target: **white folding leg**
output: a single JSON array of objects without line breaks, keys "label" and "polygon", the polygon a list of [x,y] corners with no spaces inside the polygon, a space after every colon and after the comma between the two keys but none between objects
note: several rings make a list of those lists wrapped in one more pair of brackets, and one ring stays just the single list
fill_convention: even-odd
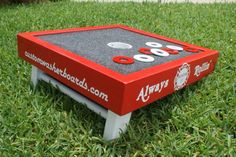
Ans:
[{"label": "white folding leg", "polygon": [[39,74],[40,76],[41,71],[36,67],[32,65],[31,77],[31,81],[33,85],[34,89],[35,88],[37,84],[40,77]]},{"label": "white folding leg", "polygon": [[120,116],[113,112],[109,110],[108,111],[106,119],[105,127],[103,137],[106,140],[111,140],[119,137],[119,136],[121,132],[125,132],[128,124],[131,117],[131,112],[125,115],[121,116]]},{"label": "white folding leg", "polygon": [[34,66],[32,66],[31,80],[34,87],[35,88],[39,80],[43,80],[46,82],[50,83],[55,86],[58,87],[63,92],[77,101],[80,102],[88,104],[87,106],[94,111],[106,119],[105,127],[103,137],[106,140],[110,140],[115,139],[119,137],[120,133],[125,132],[128,124],[131,117],[131,112],[125,115],[121,116],[109,110],[103,111],[105,109],[100,109],[99,105],[94,104],[87,101],[82,100],[87,98],[82,98],[80,95],[73,91],[68,88],[49,76],[44,74],[43,72],[36,67]]}]

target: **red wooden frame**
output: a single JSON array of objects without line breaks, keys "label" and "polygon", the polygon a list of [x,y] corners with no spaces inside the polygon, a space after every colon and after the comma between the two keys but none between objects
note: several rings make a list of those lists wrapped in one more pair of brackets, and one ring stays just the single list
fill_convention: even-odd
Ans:
[{"label": "red wooden frame", "polygon": [[[213,71],[219,55],[217,51],[190,44],[180,41],[140,30],[139,30],[122,25],[110,25],[106,26],[100,26],[77,28],[58,30],[53,30],[34,32],[18,33],[18,46],[19,56],[66,85],[86,96],[108,109],[120,115],[122,115],[133,111],[175,91],[174,86],[174,78],[179,68],[185,63],[190,64],[190,75],[186,86],[200,79]],[[84,31],[107,29],[111,29],[112,28],[119,28],[145,35],[177,44],[188,47],[201,50],[202,52],[171,61],[135,72],[128,74],[122,74],[105,67],[94,62],[62,48],[37,38],[37,36],[44,35]],[[80,88],[71,82],[49,70],[33,60],[26,57],[25,54],[26,51],[31,53],[49,63],[56,63],[56,65],[62,69],[67,68],[67,72],[79,78],[86,78],[86,81],[90,86],[95,87],[109,96],[109,100],[105,101],[86,90]],[[141,89],[151,85],[158,84],[164,80],[168,80],[168,86],[159,93],[154,94],[151,93],[150,97],[147,102],[136,101]],[[201,72],[200,76],[195,76],[193,72],[197,66],[199,66],[206,62],[210,64],[210,67],[206,70]]]}]

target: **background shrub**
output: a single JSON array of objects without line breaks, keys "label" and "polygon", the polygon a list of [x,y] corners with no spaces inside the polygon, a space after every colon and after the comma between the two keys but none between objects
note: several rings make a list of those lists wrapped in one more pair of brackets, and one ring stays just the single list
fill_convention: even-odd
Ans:
[{"label": "background shrub", "polygon": [[0,0],[0,5],[3,4],[9,4],[9,0]]}]

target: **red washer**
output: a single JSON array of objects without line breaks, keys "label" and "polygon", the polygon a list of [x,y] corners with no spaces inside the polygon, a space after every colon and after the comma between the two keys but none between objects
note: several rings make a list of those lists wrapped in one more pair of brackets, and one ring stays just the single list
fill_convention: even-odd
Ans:
[{"label": "red washer", "polygon": [[139,52],[143,54],[150,55],[152,55],[151,49],[149,48],[145,48],[141,47],[143,48],[139,48]]},{"label": "red washer", "polygon": [[180,53],[179,52],[178,50],[174,50],[169,48],[160,48],[163,50],[167,52],[172,55],[176,55]]},{"label": "red washer", "polygon": [[134,63],[134,59],[130,57],[126,56],[115,56],[114,58],[113,56],[113,61],[119,64],[133,64]]},{"label": "red washer", "polygon": [[185,49],[183,50],[194,53],[197,53],[201,50],[193,48],[191,48],[186,46],[182,48]]}]

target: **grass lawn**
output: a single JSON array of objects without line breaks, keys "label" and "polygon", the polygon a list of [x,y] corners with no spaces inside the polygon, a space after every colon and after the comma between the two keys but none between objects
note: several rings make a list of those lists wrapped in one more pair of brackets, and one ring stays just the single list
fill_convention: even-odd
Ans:
[{"label": "grass lawn", "polygon": [[[119,3],[115,4],[59,2],[53,3],[8,6],[0,7],[0,156],[122,156],[199,156],[236,156],[236,4],[200,4],[196,5],[190,4],[156,4],[146,3],[142,4],[128,3]],[[109,142],[102,140],[103,129],[105,121],[94,113],[53,88],[42,82],[34,93],[31,89],[30,82],[31,65],[18,58],[16,47],[16,36],[18,32],[33,31],[95,25],[113,24],[119,23],[167,36],[220,51],[220,57],[215,72],[197,83],[133,113],[127,133],[122,135],[119,139]]]}]

